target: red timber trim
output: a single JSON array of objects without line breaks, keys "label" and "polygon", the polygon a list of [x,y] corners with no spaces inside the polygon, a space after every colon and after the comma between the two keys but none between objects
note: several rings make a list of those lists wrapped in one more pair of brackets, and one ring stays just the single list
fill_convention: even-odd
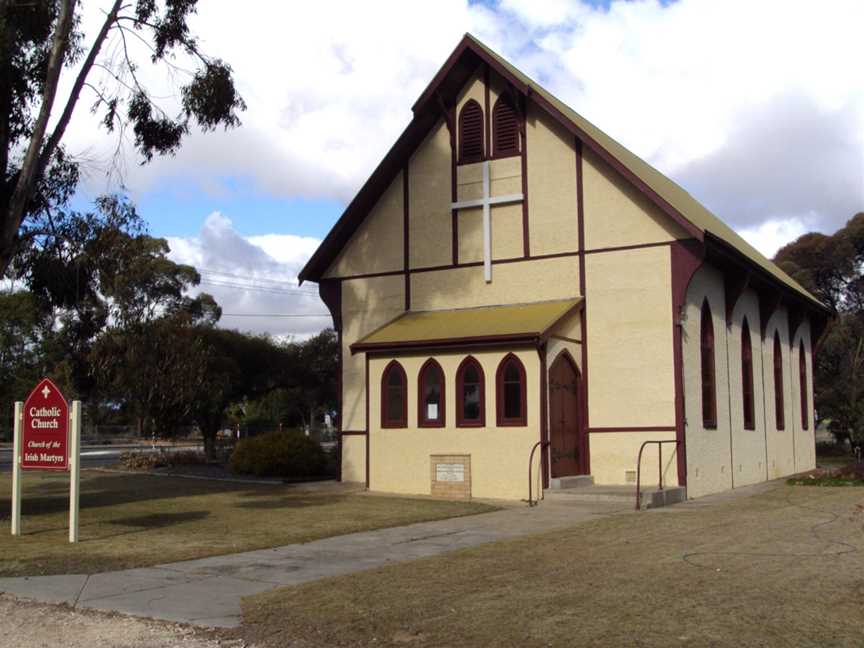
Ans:
[{"label": "red timber trim", "polygon": [[691,239],[678,241],[672,245],[670,252],[672,283],[673,356],[675,387],[675,428],[677,444],[677,470],[679,478],[679,485],[686,486],[687,480],[684,385],[681,311],[685,305],[687,288],[694,274],[704,261],[705,247],[701,242]]},{"label": "red timber trim", "polygon": [[528,203],[529,199],[527,175],[527,104],[524,96],[522,99],[520,125],[521,147],[520,153],[521,161],[521,179],[523,199],[522,204],[523,238],[523,256],[527,259],[531,257],[530,250],[529,209]]},{"label": "red timber trim", "polygon": [[[498,427],[523,427],[527,425],[527,383],[525,367],[521,360],[511,352],[504,356],[498,366],[496,373],[496,421]],[[513,362],[519,373],[520,387],[520,417],[505,417],[505,391],[504,374],[507,367]]]},{"label": "red timber trim", "polygon": [[[381,377],[381,391],[380,396],[381,404],[380,423],[382,429],[406,428],[408,421],[407,411],[408,391],[408,386],[407,375],[401,364],[397,360],[393,360],[385,367]],[[392,372],[397,372],[401,379],[402,391],[402,410],[400,419],[391,420],[387,418],[389,411],[389,389],[388,380]],[[368,386],[369,382],[368,378],[369,368],[369,355],[366,353],[367,393],[367,419],[369,414],[368,405],[369,397]],[[367,431],[369,429],[367,420]]]},{"label": "red timber trim", "polygon": [[405,307],[406,312],[411,309],[411,284],[409,254],[410,246],[410,231],[409,214],[410,216],[409,191],[409,165],[407,162],[403,170],[403,257],[404,279]]},{"label": "red timber trim", "polygon": [[[458,198],[458,180],[457,161],[456,138],[455,113],[456,106],[451,109],[451,113],[450,123],[454,124],[450,130],[451,156],[451,203],[457,202]],[[452,266],[457,266],[459,262],[458,251],[458,210],[451,208],[451,244]]]},{"label": "red timber trim", "polygon": [[628,433],[651,432],[674,432],[677,430],[676,426],[623,426],[621,427],[599,427],[589,428],[588,432],[592,434],[599,433]]},{"label": "red timber trim", "polygon": [[782,345],[780,341],[779,330],[775,328],[773,339],[773,351],[772,356],[775,420],[775,429],[778,431],[785,430],[785,399],[783,373]]},{"label": "red timber trim", "polygon": [[[486,413],[485,390],[486,383],[485,376],[482,366],[473,356],[469,355],[462,360],[457,370],[456,377],[456,427],[485,427],[486,423]],[[475,420],[465,419],[463,415],[464,413],[464,372],[472,365],[476,370],[478,374],[479,386],[479,419]]]},{"label": "red timber trim", "polygon": [[491,131],[490,89],[489,85],[490,79],[489,67],[488,64],[484,66],[483,85],[484,83],[484,107],[485,105],[484,116],[485,146],[485,155],[484,159],[490,159],[492,154]]},{"label": "red timber trim", "polygon": [[716,339],[713,322],[713,315],[708,298],[704,298],[700,311],[700,366],[702,427],[706,429],[717,429],[717,404],[716,357]]},{"label": "red timber trim", "polygon": [[337,392],[337,481],[342,481],[342,443],[341,439],[343,419],[343,358],[342,307],[342,285],[340,280],[322,280],[318,286],[319,296],[328,308],[337,334],[338,352],[338,359],[336,384]]},{"label": "red timber trim", "polygon": [[371,439],[369,419],[370,407],[370,402],[369,355],[365,355],[365,426],[367,431],[365,448],[366,464],[366,476],[365,483],[367,491],[370,487],[370,445]]},{"label": "red timber trim", "polygon": [[[423,428],[429,428],[444,427],[446,423],[446,377],[442,367],[434,358],[428,358],[421,367],[419,372],[417,381],[418,387],[417,393],[418,407],[418,427]],[[437,419],[433,420],[427,419],[424,405],[427,377],[427,372],[437,369],[440,377],[440,392],[439,415]]]},{"label": "red timber trim", "polygon": [[585,256],[585,229],[584,214],[583,153],[581,139],[575,138],[574,143],[576,163],[577,204],[579,284],[579,292],[582,298],[583,307],[580,319],[581,379],[580,383],[581,391],[580,398],[582,406],[582,413],[580,417],[581,437],[585,439],[587,447],[585,452],[584,467],[586,474],[590,474],[590,443],[588,437],[588,432],[590,424],[589,401],[588,341],[587,316],[588,308],[586,290],[587,282]]},{"label": "red timber trim", "polygon": [[807,374],[806,352],[803,336],[799,342],[799,376],[801,424],[803,430],[808,430],[810,421],[809,406],[809,392]]},{"label": "red timber trim", "polygon": [[[742,319],[741,332],[741,362],[742,384],[743,425],[745,430],[755,430],[755,400],[753,359],[752,338],[748,320],[746,316]],[[761,342],[759,348],[761,349]]]},{"label": "red timber trim", "polygon": [[[540,364],[540,399],[541,397],[540,418],[541,463],[542,477],[542,482],[544,489],[549,487],[549,448],[548,444],[549,438],[548,413],[548,388],[547,347],[545,344],[537,348]],[[562,353],[567,353],[566,348]]]},{"label": "red timber trim", "polygon": [[[531,256],[527,258],[523,256],[492,260],[493,265],[525,262],[530,261],[542,261],[551,259],[582,256],[579,251],[571,251]],[[647,248],[670,246],[677,244],[682,240],[671,240],[662,242],[592,249],[584,251],[585,255],[616,252]],[[483,261],[461,263],[413,268],[409,269],[410,274],[483,266]],[[345,281],[357,279],[372,278],[401,275],[405,270],[394,270],[345,276],[331,279],[335,281]],[[694,239],[681,239],[685,240],[696,240]]]}]

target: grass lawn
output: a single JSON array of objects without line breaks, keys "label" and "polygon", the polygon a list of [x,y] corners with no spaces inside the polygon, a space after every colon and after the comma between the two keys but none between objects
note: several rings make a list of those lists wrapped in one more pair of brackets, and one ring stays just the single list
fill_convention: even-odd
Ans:
[{"label": "grass lawn", "polygon": [[663,646],[864,646],[864,552],[864,491],[858,489],[781,487],[765,493],[704,506],[692,505],[601,519],[566,530],[492,544],[412,562],[278,590],[245,599],[243,638],[267,646],[301,645],[306,646]]},{"label": "grass lawn", "polygon": [[0,576],[37,575],[67,573],[92,573],[271,547],[355,532],[490,511],[493,507],[477,503],[369,496],[357,493],[316,491],[281,485],[259,485],[141,475],[82,471],[81,496],[80,543],[68,544],[68,474],[25,473],[21,524],[25,535],[17,538],[10,535],[11,473],[0,474]]}]

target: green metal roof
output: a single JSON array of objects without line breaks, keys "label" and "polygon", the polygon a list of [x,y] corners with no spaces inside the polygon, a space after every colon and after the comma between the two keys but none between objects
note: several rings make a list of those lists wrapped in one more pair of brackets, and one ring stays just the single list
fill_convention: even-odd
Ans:
[{"label": "green metal roof", "polygon": [[488,344],[502,342],[514,343],[519,342],[529,343],[538,342],[561,320],[576,310],[583,303],[581,298],[524,304],[437,311],[406,312],[352,345],[352,351],[381,349],[412,348],[458,344]]}]

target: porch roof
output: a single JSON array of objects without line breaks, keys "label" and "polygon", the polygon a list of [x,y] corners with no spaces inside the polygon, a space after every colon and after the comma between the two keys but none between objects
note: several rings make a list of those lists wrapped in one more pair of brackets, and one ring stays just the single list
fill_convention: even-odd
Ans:
[{"label": "porch roof", "polygon": [[521,344],[536,345],[542,343],[557,323],[581,307],[584,300],[580,298],[536,303],[435,311],[407,311],[350,346],[352,353],[363,351],[405,350],[427,348],[439,348],[469,346],[485,346],[505,344]]}]

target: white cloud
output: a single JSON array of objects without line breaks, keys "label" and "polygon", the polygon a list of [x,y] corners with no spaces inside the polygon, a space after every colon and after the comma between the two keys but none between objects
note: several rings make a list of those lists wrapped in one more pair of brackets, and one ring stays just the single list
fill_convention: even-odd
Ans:
[{"label": "white cloud", "polygon": [[753,227],[745,228],[738,230],[741,236],[768,258],[772,258],[780,248],[796,239],[809,231],[805,224],[795,219],[779,221],[775,220],[765,222]]},{"label": "white cloud", "polygon": [[268,333],[280,338],[304,338],[332,325],[330,317],[311,317],[329,312],[318,296],[314,284],[297,287],[297,274],[321,241],[313,238],[288,235],[269,235],[245,238],[234,230],[231,220],[217,211],[206,217],[198,236],[190,238],[169,237],[170,258],[176,262],[195,266],[202,275],[202,283],[194,293],[201,291],[213,294],[224,313],[220,326],[260,333]]},{"label": "white cloud", "polygon": [[[627,2],[616,0],[600,10],[579,2],[505,0],[492,7],[455,0],[423,4],[403,1],[294,3],[273,1],[242,5],[226,1],[202,4],[193,25],[206,50],[230,62],[249,107],[240,130],[191,136],[178,155],[141,167],[129,163],[126,181],[134,196],[152,188],[162,179],[181,180],[203,191],[221,191],[216,177],[246,178],[259,190],[275,196],[350,199],[410,119],[410,107],[466,30],[474,33],[547,86],[595,124],[684,184],[731,224],[749,228],[766,219],[805,218],[808,226],[832,231],[849,217],[851,205],[864,205],[864,171],[854,163],[864,149],[864,71],[857,48],[864,4],[855,0],[832,0],[816,4],[775,0],[680,0],[665,7],[656,0]],[[110,139],[94,137],[91,117],[81,103],[69,138],[71,150],[106,158]],[[741,201],[728,187],[737,173],[737,182],[751,185]],[[770,167],[758,164],[762,143],[773,144]],[[165,74],[144,64],[138,73],[159,83]],[[735,169],[748,153],[750,166]]]}]

